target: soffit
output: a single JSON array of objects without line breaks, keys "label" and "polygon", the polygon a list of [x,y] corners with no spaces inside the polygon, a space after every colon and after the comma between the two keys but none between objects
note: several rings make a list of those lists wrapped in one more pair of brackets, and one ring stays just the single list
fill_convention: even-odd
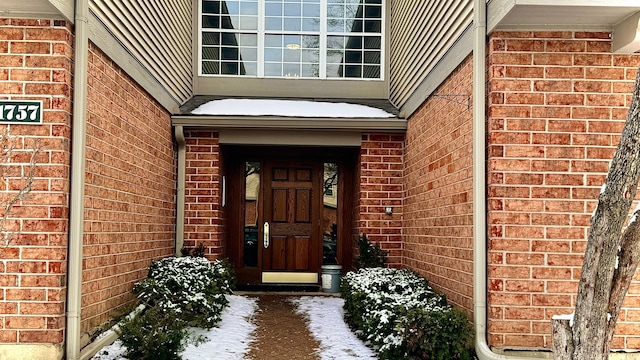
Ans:
[{"label": "soffit", "polygon": [[388,100],[372,99],[330,99],[308,98],[270,98],[270,100],[288,100],[345,103],[363,105],[383,110],[395,116],[387,118],[350,118],[308,117],[304,118],[293,116],[247,116],[195,115],[190,112],[201,105],[214,100],[228,99],[228,97],[202,96],[195,96],[180,107],[180,114],[172,116],[172,125],[190,128],[209,128],[221,130],[228,129],[242,130],[246,129],[261,130],[299,130],[334,131],[365,131],[406,132],[406,119],[399,117],[399,112]]},{"label": "soffit", "polygon": [[614,27],[627,18],[640,10],[640,1],[636,0],[515,0],[490,0],[487,5],[487,32],[503,29],[507,30],[520,29],[534,29],[612,31]]},{"label": "soffit", "polygon": [[15,17],[26,18],[59,19],[74,22],[74,2],[71,0],[30,0],[26,1],[6,0],[0,0],[0,17],[4,17],[17,18]]}]

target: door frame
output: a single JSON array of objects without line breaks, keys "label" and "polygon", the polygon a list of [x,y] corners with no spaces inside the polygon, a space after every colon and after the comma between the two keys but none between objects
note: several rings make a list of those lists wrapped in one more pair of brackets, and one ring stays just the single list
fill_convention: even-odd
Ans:
[{"label": "door frame", "polygon": [[[221,145],[222,173],[225,177],[226,205],[224,210],[226,221],[225,234],[227,253],[230,261],[235,268],[236,275],[239,284],[262,284],[262,271],[260,263],[262,259],[258,258],[258,267],[243,267],[245,200],[245,161],[259,161],[263,164],[270,160],[283,160],[287,161],[304,160],[313,160],[321,163],[332,162],[337,163],[340,170],[338,180],[337,233],[338,237],[337,254],[338,262],[343,268],[343,272],[352,268],[352,250],[355,239],[354,232],[354,195],[358,189],[355,179],[357,178],[356,168],[358,161],[359,148],[351,147],[340,148],[330,147],[288,147]],[[258,241],[262,240],[262,227],[258,226]],[[259,214],[258,224],[263,224],[262,214]],[[265,181],[261,181],[261,188]],[[322,249],[318,252],[322,255]]]}]

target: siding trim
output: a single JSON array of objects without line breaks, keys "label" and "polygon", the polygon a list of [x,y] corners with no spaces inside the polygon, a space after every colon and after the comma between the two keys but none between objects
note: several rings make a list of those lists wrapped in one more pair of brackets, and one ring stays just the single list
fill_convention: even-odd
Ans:
[{"label": "siding trim", "polygon": [[440,85],[464,60],[472,52],[473,44],[473,24],[469,24],[459,37],[455,41],[453,45],[444,55],[410,95],[400,108],[400,117],[408,119],[421,105]]},{"label": "siding trim", "polygon": [[138,61],[108,29],[96,15],[90,11],[89,18],[89,39],[107,55],[124,71],[130,76],[168,111],[173,114],[179,113],[180,102]]}]

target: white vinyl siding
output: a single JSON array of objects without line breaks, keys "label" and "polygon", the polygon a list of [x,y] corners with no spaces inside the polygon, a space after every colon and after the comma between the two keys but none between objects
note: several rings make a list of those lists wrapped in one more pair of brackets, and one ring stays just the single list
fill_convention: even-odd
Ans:
[{"label": "white vinyl siding", "polygon": [[390,40],[391,44],[390,65],[390,99],[393,104],[399,107],[403,105],[424,79],[451,47],[472,21],[473,15],[473,0],[449,0],[427,1],[405,0],[392,0],[391,9],[391,33]]},{"label": "white vinyl siding", "polygon": [[192,5],[191,0],[136,1],[128,0],[115,1],[101,0],[91,0],[90,5],[90,10],[140,63],[180,104],[192,97]]}]

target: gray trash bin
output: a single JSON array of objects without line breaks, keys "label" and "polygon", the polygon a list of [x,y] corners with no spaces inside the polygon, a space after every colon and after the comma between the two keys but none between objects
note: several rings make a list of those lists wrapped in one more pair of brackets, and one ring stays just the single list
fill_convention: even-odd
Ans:
[{"label": "gray trash bin", "polygon": [[322,265],[322,277],[321,275],[322,283],[322,291],[328,293],[335,293],[339,292],[340,282],[340,277],[342,266],[340,265]]}]

